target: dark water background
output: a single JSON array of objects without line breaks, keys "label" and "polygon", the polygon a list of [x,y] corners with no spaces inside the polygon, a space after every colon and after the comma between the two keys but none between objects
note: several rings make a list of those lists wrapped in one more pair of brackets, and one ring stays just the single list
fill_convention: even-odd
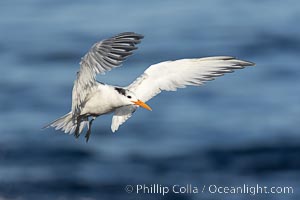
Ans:
[{"label": "dark water background", "polygon": [[[83,200],[104,199],[187,199],[223,199],[300,199],[300,68],[299,64],[300,46],[300,2],[296,0],[278,1],[265,0],[241,1],[234,0],[186,1],[100,1],[40,0],[4,1],[0,1],[0,112],[0,199],[79,199]],[[133,31],[144,34],[145,38],[139,46],[139,50],[123,66],[97,79],[112,84],[127,85],[146,69],[151,64],[166,60],[190,57],[200,57],[216,55],[230,55],[255,62],[257,66],[226,75],[200,88],[188,88],[175,93],[164,93],[149,102],[152,112],[140,109],[115,135],[110,132],[111,115],[96,119],[90,142],[86,144],[83,137],[76,140],[71,136],[49,129],[41,131],[43,125],[69,111],[71,104],[71,90],[80,59],[94,42],[124,31]],[[259,184],[266,186],[293,186],[294,194],[268,194],[252,196],[246,194],[220,195],[206,193],[174,195],[127,194],[123,188],[129,184],[160,184],[170,186],[177,184],[209,185],[214,184],[226,186]]]}]

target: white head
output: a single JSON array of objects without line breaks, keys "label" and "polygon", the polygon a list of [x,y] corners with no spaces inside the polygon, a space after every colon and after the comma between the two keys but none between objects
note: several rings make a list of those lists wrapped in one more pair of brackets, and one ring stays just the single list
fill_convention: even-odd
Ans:
[{"label": "white head", "polygon": [[120,94],[122,101],[125,105],[137,105],[142,107],[146,109],[151,111],[152,110],[147,104],[142,101],[138,99],[134,93],[127,89],[126,89],[115,87],[115,90]]}]

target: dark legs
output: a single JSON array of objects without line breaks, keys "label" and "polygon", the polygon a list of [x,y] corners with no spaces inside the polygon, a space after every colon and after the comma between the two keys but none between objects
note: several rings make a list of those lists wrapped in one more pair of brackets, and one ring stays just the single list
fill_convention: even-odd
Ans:
[{"label": "dark legs", "polygon": [[[85,126],[88,120],[88,117],[81,118],[83,117],[78,116],[76,120],[76,127],[74,135],[77,139],[80,135],[80,124],[83,123],[85,124],[82,126]],[[91,134],[91,131],[92,123],[95,119],[96,118],[95,116],[89,121],[88,128],[88,129],[85,136],[86,140],[87,143]]]},{"label": "dark legs", "polygon": [[75,134],[74,132],[76,138],[78,138],[80,134],[79,135],[80,122],[81,124],[80,116],[78,116],[76,122],[77,126],[76,124]]},{"label": "dark legs", "polygon": [[93,117],[89,122],[88,129],[85,136],[86,140],[86,142],[88,142],[91,132],[92,122],[94,121],[95,117]]}]

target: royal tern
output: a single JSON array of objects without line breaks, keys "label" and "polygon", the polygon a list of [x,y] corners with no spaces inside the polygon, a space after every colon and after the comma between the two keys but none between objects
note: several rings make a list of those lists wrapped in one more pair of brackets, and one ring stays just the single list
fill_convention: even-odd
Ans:
[{"label": "royal tern", "polygon": [[172,61],[167,61],[152,65],[145,70],[143,74],[127,87],[114,86],[101,83],[96,80],[96,74],[102,74],[121,65],[121,63],[137,49],[136,45],[140,42],[143,36],[133,32],[125,32],[99,42],[95,43],[81,60],[80,64],[80,68],[77,73],[77,77],[74,83],[72,94],[72,107],[70,112],[54,121],[44,128],[55,127],[56,131],[60,129],[66,133],[74,134],[76,138],[80,135],[84,128],[87,127],[86,138],[88,142],[91,132],[92,121],[97,117],[104,114],[113,113],[111,128],[112,132],[117,131],[120,125],[124,123],[127,119],[131,117],[138,107],[142,107],[148,110],[152,109],[145,103],[162,91],[175,91],[179,88],[183,88],[187,86],[200,86],[205,82],[213,79],[226,73],[232,72],[236,69],[241,69],[247,66],[253,66],[254,63],[237,59],[230,56],[218,56],[201,58],[183,59]]}]

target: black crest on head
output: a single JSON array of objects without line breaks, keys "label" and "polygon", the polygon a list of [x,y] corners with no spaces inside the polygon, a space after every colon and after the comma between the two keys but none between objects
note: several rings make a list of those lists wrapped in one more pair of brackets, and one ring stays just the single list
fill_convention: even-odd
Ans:
[{"label": "black crest on head", "polygon": [[121,88],[119,88],[115,87],[115,90],[120,94],[124,95],[125,97],[126,93],[125,89]]}]

